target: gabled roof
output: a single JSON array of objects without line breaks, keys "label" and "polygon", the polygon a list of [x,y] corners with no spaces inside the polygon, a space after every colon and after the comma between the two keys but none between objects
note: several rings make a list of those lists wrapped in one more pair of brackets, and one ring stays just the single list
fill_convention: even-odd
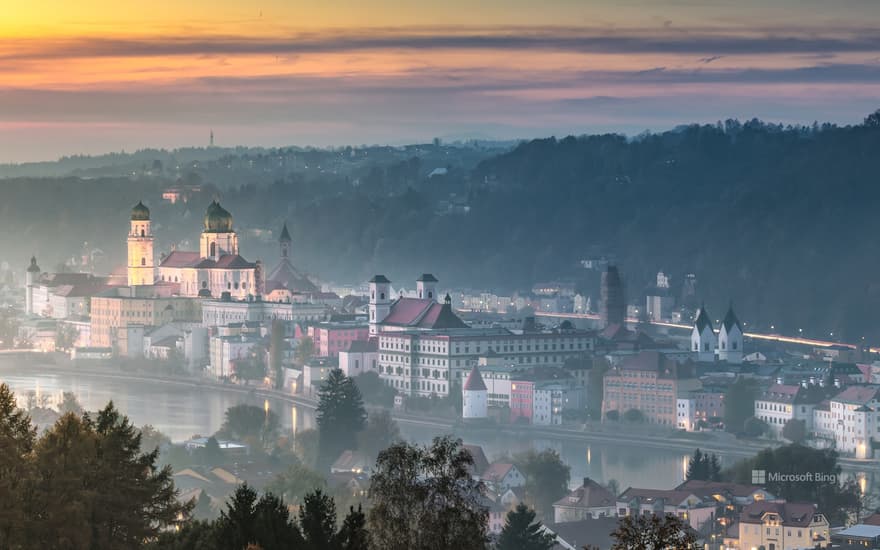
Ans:
[{"label": "gabled roof", "polygon": [[402,297],[392,303],[389,314],[382,321],[382,325],[404,326],[429,329],[441,329],[470,328],[452,310],[450,304],[440,304],[431,299],[425,299]]},{"label": "gabled roof", "polygon": [[352,341],[347,351],[350,353],[361,353],[376,352],[378,349],[378,342],[376,338],[374,338],[367,340],[356,340]]},{"label": "gabled roof", "polygon": [[795,527],[808,527],[811,523],[814,516],[817,512],[815,506],[811,503],[759,501],[745,506],[740,516],[740,523],[763,523],[764,517],[768,514],[776,514],[782,521],[782,525],[786,527],[790,526]]},{"label": "gabled roof", "polygon": [[294,292],[309,293],[313,293],[319,291],[318,287],[302,273],[293,266],[287,258],[282,258],[278,265],[268,274],[266,281],[266,289],[270,292],[277,289],[287,289]]},{"label": "gabled roof", "polygon": [[227,254],[219,257],[216,261],[210,258],[206,258],[197,263],[194,267],[201,269],[246,269],[255,267],[255,264],[246,260],[242,256],[235,254],[236,255]]},{"label": "gabled roof", "polygon": [[489,465],[489,467],[482,473],[481,478],[490,482],[501,482],[511,471],[515,469],[514,465],[510,463],[495,462]]},{"label": "gabled roof", "polygon": [[552,506],[582,508],[612,507],[616,506],[616,496],[592,479],[586,478],[583,485],[573,490],[567,495],[555,502]]},{"label": "gabled roof", "polygon": [[178,251],[173,251],[160,262],[160,267],[180,268],[187,267],[193,267],[201,260],[199,252],[183,251]]},{"label": "gabled roof", "polygon": [[780,403],[792,404],[796,399],[800,390],[800,386],[795,385],[773,384],[764,392],[759,400]]},{"label": "gabled roof", "polygon": [[711,496],[718,493],[727,493],[735,497],[744,498],[759,492],[767,492],[764,488],[759,486],[729,482],[706,481],[700,480],[687,480],[675,488],[676,491],[684,491],[691,492],[703,498]]},{"label": "gabled roof", "polygon": [[714,334],[714,328],[711,319],[702,305],[695,320],[694,326],[701,335],[707,326]]},{"label": "gabled roof", "polygon": [[725,331],[729,333],[735,325],[743,334],[743,329],[740,323],[733,310],[732,306],[731,304],[728,310],[723,321],[722,322],[722,326]]},{"label": "gabled roof", "polygon": [[487,470],[489,466],[489,463],[481,446],[475,445],[466,445],[461,446],[468,451],[473,459],[473,472],[483,472]]},{"label": "gabled roof", "polygon": [[649,503],[660,501],[676,506],[680,506],[681,504],[686,502],[689,497],[693,496],[699,498],[693,491],[666,490],[635,488],[630,487],[617,498],[617,502],[627,502],[636,499]]},{"label": "gabled roof", "polygon": [[474,365],[465,382],[462,390],[469,391],[486,391],[487,388],[476,365]]},{"label": "gabled roof", "polygon": [[832,398],[831,401],[841,402],[849,404],[862,405],[869,403],[878,397],[878,392],[880,392],[880,387],[876,386],[850,386]]}]

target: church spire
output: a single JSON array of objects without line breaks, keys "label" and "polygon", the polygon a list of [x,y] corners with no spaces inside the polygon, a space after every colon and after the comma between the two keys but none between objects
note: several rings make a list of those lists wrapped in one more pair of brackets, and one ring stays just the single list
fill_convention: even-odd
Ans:
[{"label": "church spire", "polygon": [[292,240],[285,221],[279,240],[281,255],[282,259],[288,259],[290,251],[291,245]]}]

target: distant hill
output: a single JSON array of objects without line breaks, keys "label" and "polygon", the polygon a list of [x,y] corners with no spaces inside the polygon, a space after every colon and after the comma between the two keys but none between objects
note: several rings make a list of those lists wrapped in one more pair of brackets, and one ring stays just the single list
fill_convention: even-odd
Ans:
[{"label": "distant hill", "polygon": [[[33,250],[42,253],[50,264],[85,241],[98,243],[111,262],[123,260],[128,208],[141,197],[152,205],[161,250],[196,238],[204,206],[217,194],[235,217],[245,256],[275,262],[276,249],[271,233],[286,219],[294,239],[294,259],[298,266],[332,280],[359,281],[378,271],[406,284],[423,271],[432,271],[445,283],[510,291],[529,289],[535,281],[569,277],[592,293],[596,278],[582,269],[580,260],[596,253],[615,257],[627,281],[629,296],[636,299],[661,268],[679,285],[686,273],[696,273],[700,297],[717,318],[732,299],[742,320],[792,333],[801,327],[807,333],[880,343],[880,180],[880,116],[871,115],[861,126],[785,127],[754,121],[683,127],[668,132],[631,138],[607,135],[535,140],[510,148],[430,144],[401,147],[322,150],[279,150],[227,154],[172,169],[166,162],[154,173],[149,156],[138,160],[146,169],[130,177],[43,179],[22,178],[0,181],[0,229],[7,237],[0,249],[2,260],[24,262]],[[181,181],[203,185],[203,193],[186,204],[161,203],[160,190]]]}]

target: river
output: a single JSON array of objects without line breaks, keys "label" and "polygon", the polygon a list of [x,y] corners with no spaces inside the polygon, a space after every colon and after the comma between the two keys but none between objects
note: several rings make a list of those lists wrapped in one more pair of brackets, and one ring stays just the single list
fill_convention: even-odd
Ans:
[{"label": "river", "polygon": [[[268,408],[278,414],[284,428],[299,431],[315,427],[314,411],[285,401],[209,386],[172,384],[148,380],[127,381],[123,378],[112,378],[72,372],[42,372],[38,365],[12,369],[0,363],[0,381],[12,387],[23,406],[28,393],[32,391],[41,396],[52,406],[59,402],[63,391],[72,391],[86,410],[97,410],[111,401],[138,426],[150,424],[177,442],[199,435],[212,434],[222,425],[225,410],[233,405],[246,403]],[[632,487],[665,489],[674,487],[683,480],[690,453],[678,450],[645,448],[633,443],[591,443],[552,437],[518,437],[502,434],[465,435],[465,442],[482,446],[489,460],[532,448],[539,449],[554,448],[571,468],[571,484],[576,487],[585,476],[601,482],[616,479],[621,489]],[[438,428],[401,424],[402,435],[410,441],[424,443],[440,433]],[[721,456],[724,467],[730,465],[736,460]]]}]

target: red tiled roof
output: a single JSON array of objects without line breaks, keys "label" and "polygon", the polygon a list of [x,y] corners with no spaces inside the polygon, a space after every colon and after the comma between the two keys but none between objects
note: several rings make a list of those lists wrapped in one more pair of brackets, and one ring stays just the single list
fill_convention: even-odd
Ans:
[{"label": "red tiled roof", "polygon": [[784,403],[793,403],[795,400],[800,389],[800,387],[796,385],[774,384],[765,391],[761,398],[763,400]]},{"label": "red tiled roof", "polygon": [[831,400],[845,403],[863,405],[868,403],[875,399],[880,389],[876,386],[850,386],[832,398]]},{"label": "red tiled roof", "polygon": [[635,488],[630,487],[619,496],[617,500],[623,502],[627,502],[635,498],[651,501],[664,500],[673,505],[677,506],[686,501],[692,495],[696,496],[692,491],[668,490]]},{"label": "red tiled roof", "polygon": [[467,391],[486,391],[487,388],[482,378],[476,365],[474,365],[465,382],[463,389]]},{"label": "red tiled roof", "polygon": [[182,251],[173,251],[160,262],[160,267],[180,268],[187,267],[193,267],[200,261],[200,255],[198,252]]},{"label": "red tiled roof", "polygon": [[421,328],[445,329],[450,328],[469,328],[466,324],[452,312],[451,307],[440,304],[431,299],[422,299],[401,297],[392,304],[388,315],[382,321],[382,325],[409,326]]}]

